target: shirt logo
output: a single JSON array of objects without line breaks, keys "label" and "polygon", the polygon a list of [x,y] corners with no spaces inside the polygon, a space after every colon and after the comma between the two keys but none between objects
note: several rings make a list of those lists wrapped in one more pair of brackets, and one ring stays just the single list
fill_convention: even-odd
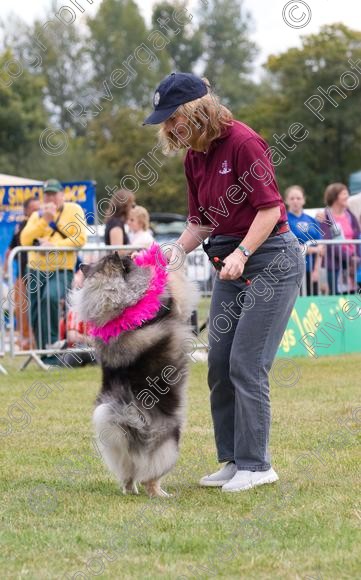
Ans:
[{"label": "shirt logo", "polygon": [[219,170],[219,173],[224,175],[229,173],[233,170],[232,169],[228,167],[228,162],[226,159],[222,164],[222,168],[223,169]]},{"label": "shirt logo", "polygon": [[154,96],[154,106],[158,106],[160,101],[160,93],[157,91]]},{"label": "shirt logo", "polygon": [[297,227],[301,232],[306,233],[309,231],[309,223],[304,221],[301,221],[297,223]]}]

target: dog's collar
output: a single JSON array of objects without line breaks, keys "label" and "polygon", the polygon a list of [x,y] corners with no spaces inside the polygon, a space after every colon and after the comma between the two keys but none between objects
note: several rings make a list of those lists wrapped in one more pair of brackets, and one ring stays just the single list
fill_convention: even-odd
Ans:
[{"label": "dog's collar", "polygon": [[159,312],[163,305],[159,297],[164,293],[168,278],[167,267],[167,261],[158,244],[153,243],[150,248],[141,252],[134,258],[134,262],[138,267],[151,268],[152,272],[149,286],[146,292],[136,304],[129,306],[118,316],[104,325],[99,327],[90,323],[89,334],[94,337],[100,339],[107,344],[111,338],[115,338],[124,333],[141,327],[147,323],[158,317]]},{"label": "dog's collar", "polygon": [[173,299],[170,297],[160,305],[160,308],[154,318],[150,319],[141,324],[138,328],[142,328],[153,324],[158,322],[170,314],[173,302]]}]

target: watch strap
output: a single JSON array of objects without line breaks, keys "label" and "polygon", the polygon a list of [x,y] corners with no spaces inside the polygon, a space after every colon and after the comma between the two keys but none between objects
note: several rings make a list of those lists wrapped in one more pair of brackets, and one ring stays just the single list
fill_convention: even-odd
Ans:
[{"label": "watch strap", "polygon": [[240,249],[245,256],[248,257],[252,254],[251,253],[247,248],[240,244],[239,246],[238,244],[238,249]]}]

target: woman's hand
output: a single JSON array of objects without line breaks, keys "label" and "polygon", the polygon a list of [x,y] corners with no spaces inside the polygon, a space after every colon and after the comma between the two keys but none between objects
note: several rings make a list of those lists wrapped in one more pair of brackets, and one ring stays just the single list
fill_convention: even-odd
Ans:
[{"label": "woman's hand", "polygon": [[319,282],[319,271],[318,269],[314,269],[311,274],[311,281],[312,283],[316,283]]},{"label": "woman's hand", "polygon": [[223,280],[235,280],[241,277],[244,271],[245,263],[242,252],[237,249],[223,260],[225,265],[222,268],[218,277]]},{"label": "woman's hand", "polygon": [[178,242],[174,242],[167,247],[163,248],[163,252],[170,267],[170,271],[174,270],[174,271],[181,267],[185,262],[186,256],[185,251],[183,245]]},{"label": "woman's hand", "polygon": [[319,253],[319,249],[318,245],[307,245],[307,252],[306,252],[308,255],[313,254],[317,254]]},{"label": "woman's hand", "polygon": [[326,218],[325,212],[324,210],[320,210],[316,213],[315,217],[317,221],[318,220],[321,224],[322,223],[324,222]]}]

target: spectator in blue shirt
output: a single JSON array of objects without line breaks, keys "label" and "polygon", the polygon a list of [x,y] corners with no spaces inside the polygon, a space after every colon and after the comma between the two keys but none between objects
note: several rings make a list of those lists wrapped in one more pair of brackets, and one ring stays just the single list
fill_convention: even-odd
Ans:
[{"label": "spectator in blue shirt", "polygon": [[288,220],[291,231],[295,234],[301,244],[305,244],[306,252],[306,277],[307,295],[318,295],[318,290],[321,256],[321,248],[320,244],[312,243],[312,240],[322,240],[322,231],[317,220],[303,212],[303,208],[305,204],[305,193],[302,187],[295,185],[286,189],[285,194],[285,200],[288,210]]}]

